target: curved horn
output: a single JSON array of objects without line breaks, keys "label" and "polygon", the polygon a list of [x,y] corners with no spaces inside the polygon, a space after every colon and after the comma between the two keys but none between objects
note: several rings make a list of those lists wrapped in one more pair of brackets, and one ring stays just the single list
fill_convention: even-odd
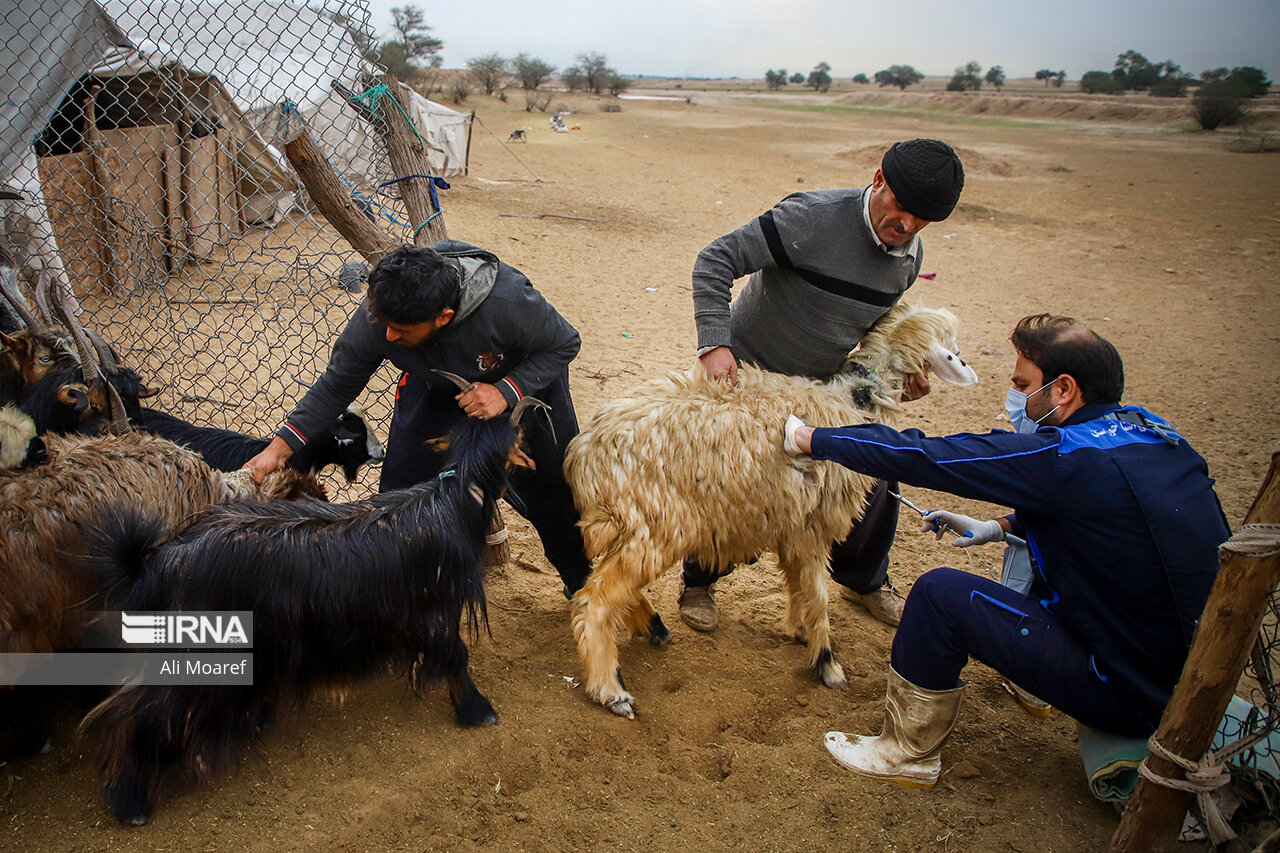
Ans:
[{"label": "curved horn", "polygon": [[465,393],[474,390],[475,384],[454,373],[438,369],[433,368],[432,372],[454,383]]},{"label": "curved horn", "polygon": [[512,410],[510,416],[510,423],[513,425],[518,425],[525,412],[531,407],[537,407],[549,411],[551,407],[547,404],[536,398],[527,396],[520,399]]},{"label": "curved horn", "polygon": [[[104,374],[93,347],[89,343],[85,330],[75,319],[69,305],[67,289],[57,286],[54,290],[54,309],[71,334],[82,362],[82,372],[87,384],[93,389],[102,388],[110,413],[109,432],[115,435],[123,434],[129,430],[128,418],[122,401],[118,392]],[[111,362],[114,366],[114,358]]]},{"label": "curved horn", "polygon": [[92,344],[104,372],[109,375],[113,375],[119,372],[119,367],[111,348],[95,330],[85,327],[84,332]]},{"label": "curved horn", "polygon": [[37,281],[34,291],[34,297],[37,309],[45,325],[53,326],[55,322],[49,308],[47,299],[48,285],[48,277],[47,272],[42,265],[38,274]]},{"label": "curved horn", "polygon": [[41,333],[45,331],[43,324],[35,317],[26,303],[17,286],[17,270],[8,265],[0,275],[0,288],[7,303],[33,333]]}]

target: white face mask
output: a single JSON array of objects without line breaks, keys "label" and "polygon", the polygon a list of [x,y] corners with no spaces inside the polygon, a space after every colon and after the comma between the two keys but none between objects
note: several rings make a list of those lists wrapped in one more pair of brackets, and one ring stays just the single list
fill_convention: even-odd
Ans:
[{"label": "white face mask", "polygon": [[1015,432],[1026,434],[1034,433],[1042,421],[1060,408],[1060,403],[1044,415],[1037,419],[1031,419],[1026,413],[1025,406],[1028,398],[1037,394],[1056,382],[1056,378],[1029,394],[1011,388],[1007,394],[1005,408],[1010,422]]}]

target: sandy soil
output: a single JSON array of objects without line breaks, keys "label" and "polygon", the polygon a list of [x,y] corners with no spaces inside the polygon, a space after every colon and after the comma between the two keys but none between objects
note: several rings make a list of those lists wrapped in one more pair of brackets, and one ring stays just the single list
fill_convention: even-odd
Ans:
[{"label": "sandy soil", "polygon": [[[584,346],[571,374],[580,417],[651,371],[686,367],[694,358],[689,273],[697,249],[796,190],[867,183],[887,143],[921,134],[949,139],[967,164],[967,189],[954,217],[925,231],[925,268],[939,275],[914,287],[908,298],[957,312],[963,345],[982,382],[976,389],[942,388],[910,408],[905,424],[941,433],[999,427],[1011,359],[1007,333],[1021,315],[1042,310],[1074,315],[1114,341],[1127,361],[1128,396],[1172,420],[1208,459],[1229,518],[1238,526],[1280,432],[1274,371],[1280,364],[1280,311],[1276,269],[1280,230],[1280,173],[1275,156],[1229,153],[1225,137],[1151,123],[1040,120],[1026,107],[1015,120],[919,106],[857,104],[684,91],[693,102],[632,101],[608,114],[592,98],[565,96],[580,130],[555,135],[542,114],[479,97],[472,177],[458,179],[445,198],[449,230],[521,267],[582,333]],[[834,643],[851,681],[847,692],[825,690],[804,669],[802,650],[782,633],[783,596],[769,557],[721,585],[722,625],[713,635],[692,633],[676,617],[677,573],[668,573],[650,594],[676,636],[665,650],[623,640],[622,665],[643,714],[634,722],[614,717],[585,698],[560,586],[527,527],[515,520],[512,563],[493,572],[489,586],[491,634],[471,647],[474,677],[502,715],[498,728],[458,731],[442,689],[417,702],[401,682],[371,682],[340,706],[321,703],[269,734],[262,752],[208,790],[173,785],[150,827],[119,828],[103,809],[83,742],[75,740],[70,714],[57,721],[61,741],[53,753],[0,766],[0,848],[16,850],[158,850],[801,849],[1086,851],[1102,849],[1117,823],[1115,812],[1087,793],[1071,720],[1026,718],[1003,694],[992,671],[971,664],[967,705],[943,756],[947,775],[931,793],[857,779],[834,764],[821,745],[823,731],[878,728],[891,630],[837,598],[830,607]],[[994,547],[967,557],[925,536],[904,515],[891,571],[900,588],[940,564],[985,571],[1000,560]],[[997,509],[915,490],[918,503],[989,514]],[[505,148],[497,138],[527,126],[529,143]]]}]

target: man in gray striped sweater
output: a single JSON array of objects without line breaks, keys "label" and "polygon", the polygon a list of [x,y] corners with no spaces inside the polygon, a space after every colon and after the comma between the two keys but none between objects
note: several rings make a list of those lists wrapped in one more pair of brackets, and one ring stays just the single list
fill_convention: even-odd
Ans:
[{"label": "man in gray striped sweater", "polygon": [[[699,359],[709,376],[736,383],[739,361],[784,374],[827,379],[837,372],[871,325],[898,301],[920,272],[923,254],[919,233],[928,223],[945,219],[953,211],[963,187],[963,167],[953,148],[938,140],[916,139],[896,143],[886,152],[870,186],[859,189],[835,189],[793,194],[759,217],[712,242],[699,254],[692,273]],[[897,506],[887,493],[897,485],[877,480],[864,515],[845,540],[834,545],[830,569],[845,598],[865,606],[878,619],[897,626],[904,600],[891,584],[886,570],[897,521]],[[689,557],[685,562],[680,608],[682,620],[697,630],[710,631],[719,623],[712,584],[733,568],[706,566]],[[929,392],[928,377],[922,374],[909,383],[904,399],[915,399]],[[749,275],[735,302],[730,303],[733,281]]]}]

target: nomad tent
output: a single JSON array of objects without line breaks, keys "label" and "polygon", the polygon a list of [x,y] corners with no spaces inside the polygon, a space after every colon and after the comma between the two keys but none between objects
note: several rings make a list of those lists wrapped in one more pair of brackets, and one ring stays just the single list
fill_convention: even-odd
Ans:
[{"label": "nomad tent", "polygon": [[[275,144],[304,124],[348,188],[372,193],[387,176],[368,127],[331,87],[334,80],[358,93],[375,69],[362,58],[351,31],[341,21],[296,2],[281,0],[109,0],[51,4],[76,9],[93,25],[84,39],[56,39],[42,49],[63,77],[40,94],[17,99],[29,121],[2,136],[3,176],[25,161],[28,174],[21,184],[31,190],[31,151],[41,158],[35,190],[43,186],[65,258],[75,271],[111,283],[136,279],[129,263],[140,257],[173,269],[187,256],[204,257],[250,224],[275,224],[293,205],[299,186]],[[446,176],[464,171],[468,117],[407,91],[412,121],[427,144],[433,170]],[[0,66],[5,95],[13,102],[14,80],[40,65],[36,30],[53,24],[36,0],[19,0],[17,10],[4,12],[4,26],[16,36],[8,62]]]}]

